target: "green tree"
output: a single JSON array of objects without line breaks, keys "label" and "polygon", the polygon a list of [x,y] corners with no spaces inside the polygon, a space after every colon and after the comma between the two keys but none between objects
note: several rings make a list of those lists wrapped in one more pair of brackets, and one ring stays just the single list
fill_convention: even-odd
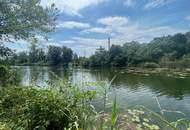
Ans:
[{"label": "green tree", "polygon": [[109,62],[111,66],[124,66],[126,61],[124,57],[122,47],[118,45],[112,45],[109,52]]},{"label": "green tree", "polygon": [[68,63],[70,63],[72,61],[73,53],[72,49],[68,48],[64,46],[62,48],[62,63],[66,65],[68,65]]},{"label": "green tree", "polygon": [[29,53],[29,59],[30,63],[37,63],[38,59],[39,48],[38,50],[36,43],[37,45],[37,39],[33,39],[33,41],[32,41]]},{"label": "green tree", "polygon": [[123,52],[126,58],[128,64],[137,64],[138,62],[138,52],[140,52],[141,46],[138,42],[132,41],[133,42],[125,43],[123,46]]},{"label": "green tree", "polygon": [[27,52],[24,51],[19,53],[17,59],[19,60],[17,62],[20,64],[27,63],[28,61],[28,57]]},{"label": "green tree", "polygon": [[79,58],[77,54],[75,53],[74,52],[72,59],[73,63],[75,66],[79,65]]},{"label": "green tree", "polygon": [[[36,35],[46,37],[48,33],[52,31],[55,27],[55,20],[58,13],[57,9],[55,8],[54,3],[51,7],[43,8],[40,4],[40,0],[0,0],[0,61],[2,60],[9,55],[10,50],[5,47],[3,43],[20,39],[26,40],[30,40],[30,38],[34,38]],[[9,73],[11,72],[10,68],[8,68]],[[5,81],[7,79],[5,75],[4,77]],[[0,69],[0,73],[4,72]],[[14,80],[9,80],[10,83]],[[1,61],[0,64],[2,64]]]},{"label": "green tree", "polygon": [[55,65],[57,65],[61,63],[62,55],[62,48],[60,47],[54,46],[50,45],[52,46],[49,46],[48,51],[48,59],[50,63],[50,64]]},{"label": "green tree", "polygon": [[1,40],[5,40],[7,41],[13,38],[16,39],[27,39],[35,36],[36,35],[40,35],[44,36],[49,32],[51,32],[54,28],[55,23],[55,19],[57,15],[57,10],[54,5],[54,3],[51,7],[43,8],[40,4],[40,0],[0,0],[0,38]]},{"label": "green tree", "polygon": [[173,44],[173,49],[177,52],[176,56],[177,58],[181,58],[182,56],[190,51],[190,44],[188,44],[186,36],[183,34],[177,34],[173,36],[172,39],[174,43]]},{"label": "green tree", "polygon": [[90,57],[89,61],[89,65],[92,67],[105,66],[107,65],[108,57],[107,58],[108,54],[107,51],[102,47],[100,46],[96,51],[94,55]]},{"label": "green tree", "polygon": [[0,64],[5,64],[5,63],[9,57],[13,54],[12,50],[7,47],[4,46],[0,44]]},{"label": "green tree", "polygon": [[47,58],[45,53],[43,49],[41,49],[43,48],[39,49],[38,54],[38,62],[42,63],[46,63],[47,62]]}]

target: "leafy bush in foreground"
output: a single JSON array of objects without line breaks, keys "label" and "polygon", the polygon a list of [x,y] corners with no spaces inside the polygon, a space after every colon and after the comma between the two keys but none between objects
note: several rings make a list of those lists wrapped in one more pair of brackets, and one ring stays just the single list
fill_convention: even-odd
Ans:
[{"label": "leafy bush in foreground", "polygon": [[65,84],[60,88],[54,88],[54,90],[50,89],[41,89],[34,87],[25,88],[17,87],[11,87],[1,88],[0,95],[0,114],[1,118],[0,121],[5,123],[10,124],[10,128],[16,130],[53,130],[76,129],[82,124],[83,119],[87,120],[89,116],[93,114],[93,110],[90,105],[90,101],[94,98],[94,93],[89,91],[80,91],[80,89],[74,86],[70,86],[69,84]]},{"label": "leafy bush in foreground", "polygon": [[4,65],[0,65],[0,86],[14,85],[12,84],[17,85],[19,84],[21,80],[21,76],[18,70],[12,69],[11,70],[8,66]]}]

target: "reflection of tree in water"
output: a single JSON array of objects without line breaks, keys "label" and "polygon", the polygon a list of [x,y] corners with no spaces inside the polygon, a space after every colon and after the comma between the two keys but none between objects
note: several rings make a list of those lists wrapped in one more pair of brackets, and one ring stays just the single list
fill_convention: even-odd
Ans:
[{"label": "reflection of tree in water", "polygon": [[30,73],[29,71],[30,75],[29,78],[29,82],[33,84],[33,85],[42,86],[44,85],[44,83],[47,79],[47,67],[41,67],[35,66],[31,66],[29,67]]},{"label": "reflection of tree in water", "polygon": [[118,84],[116,83],[120,82],[118,83],[123,85],[121,86],[126,86],[131,89],[138,89],[139,87],[142,88],[148,88],[154,93],[158,94],[159,96],[166,95],[170,97],[173,97],[177,99],[182,100],[185,94],[190,94],[190,87],[189,89],[190,84],[190,80],[188,79],[180,79],[163,76],[152,76],[154,75],[148,76],[140,76],[136,75],[132,76],[130,75],[126,75],[128,76],[123,76],[120,78],[114,83]]},{"label": "reflection of tree in water", "polygon": [[40,71],[38,71],[38,67],[32,66],[29,67],[30,73],[29,81],[32,85],[36,85],[37,83],[38,78],[40,73]]},{"label": "reflection of tree in water", "polygon": [[70,73],[68,68],[66,67],[48,67],[48,73],[50,82],[51,81],[55,80],[55,75],[64,80],[67,79],[65,80],[69,80],[69,73]]},{"label": "reflection of tree in water", "polygon": [[109,81],[118,73],[114,72],[114,69],[106,68],[98,68],[96,69],[92,69],[89,71],[93,78],[97,80],[98,81]]},{"label": "reflection of tree in water", "polygon": [[[124,73],[125,74],[121,74],[114,80],[113,85],[114,88],[123,88],[127,87],[127,88],[132,90],[133,91],[143,88],[147,88],[153,92],[160,96],[165,95],[170,97],[174,97],[176,99],[181,100],[183,99],[185,94],[190,94],[190,80],[189,78],[185,79],[181,79],[177,78],[167,77],[164,75],[157,76],[155,75],[146,76],[134,74],[130,74]],[[113,78],[114,74],[115,75],[122,70],[114,69],[105,69],[101,70],[96,70],[96,72],[91,71],[92,76],[93,75],[99,79],[105,79],[109,81]]]},{"label": "reflection of tree in water", "polygon": [[[160,96],[164,95],[175,98],[181,100],[183,99],[185,94],[186,94],[190,95],[190,80],[189,78],[185,79],[180,79],[169,77],[163,76],[165,75],[158,76],[152,75],[148,76],[144,76],[135,74],[128,74],[124,73],[124,74],[117,75],[119,76],[114,80],[113,85],[113,87],[117,89],[122,88],[126,89],[125,88],[129,89],[134,92],[139,90],[141,89],[145,89],[151,91],[156,94]],[[110,81],[114,76],[120,72],[121,72],[121,69],[110,68],[94,69],[88,70],[72,69],[74,70],[64,67],[39,67],[35,66],[31,67],[27,67],[23,80],[29,80],[29,85],[30,83],[34,83],[40,86],[44,86],[46,80],[47,81],[48,80],[52,82],[55,82],[55,77],[50,73],[52,72],[62,79],[66,79],[70,81],[77,81],[77,82],[81,80],[81,74],[82,72],[84,76],[83,80],[86,81]]]}]

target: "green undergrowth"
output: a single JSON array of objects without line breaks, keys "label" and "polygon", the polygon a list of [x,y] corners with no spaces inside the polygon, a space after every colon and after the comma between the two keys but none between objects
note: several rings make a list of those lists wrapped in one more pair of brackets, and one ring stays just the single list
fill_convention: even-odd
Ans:
[{"label": "green undergrowth", "polygon": [[26,87],[16,87],[12,86],[1,88],[0,95],[0,122],[6,124],[5,126],[10,128],[14,130],[56,130],[73,129],[77,129],[83,126],[88,119],[93,115],[94,117],[95,113],[93,106],[92,107],[90,103],[95,96],[95,91],[88,91],[90,90],[83,91],[77,87],[72,86],[65,81],[63,81],[58,88],[53,88],[53,86],[48,88]]},{"label": "green undergrowth", "polygon": [[19,84],[21,80],[21,75],[20,70],[16,69],[11,69],[9,66],[5,65],[1,65],[0,63],[0,86],[16,85],[20,85]]}]

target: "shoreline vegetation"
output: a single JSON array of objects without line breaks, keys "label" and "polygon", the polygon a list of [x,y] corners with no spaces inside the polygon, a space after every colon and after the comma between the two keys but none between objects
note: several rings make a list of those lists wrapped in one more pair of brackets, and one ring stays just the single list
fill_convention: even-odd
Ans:
[{"label": "shoreline vegetation", "polygon": [[155,38],[148,43],[140,43],[135,41],[127,42],[122,45],[114,45],[114,42],[108,51],[102,47],[97,48],[94,54],[88,57],[82,57],[77,55],[72,49],[65,46],[60,47],[51,45],[45,48],[38,46],[40,44],[37,40],[33,40],[29,49],[29,51],[22,51],[18,53],[13,52],[8,56],[4,58],[6,63],[13,65],[30,65],[53,66],[69,66],[67,65],[76,66],[81,66],[85,68],[102,67],[124,67],[157,68],[169,68],[173,69],[190,68],[190,32],[188,32],[183,34],[179,33],[171,36],[171,35]]}]

